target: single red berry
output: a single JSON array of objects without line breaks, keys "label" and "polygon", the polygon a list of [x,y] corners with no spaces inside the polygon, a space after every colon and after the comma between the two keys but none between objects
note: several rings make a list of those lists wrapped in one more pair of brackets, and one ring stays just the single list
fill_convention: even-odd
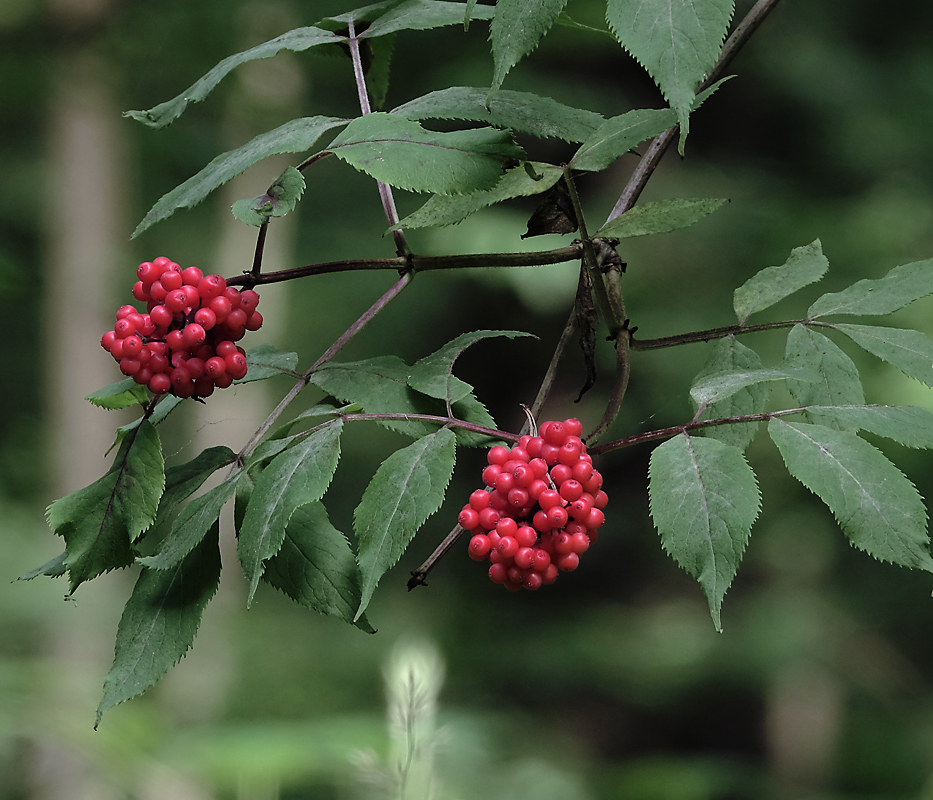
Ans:
[{"label": "single red berry", "polygon": [[560,463],[565,464],[571,467],[578,462],[583,452],[584,447],[581,441],[576,437],[569,437],[560,448],[558,459]]},{"label": "single red berry", "polygon": [[567,524],[568,518],[568,511],[563,507],[558,505],[548,509],[546,513],[549,526],[553,529],[560,528]]},{"label": "single red berry", "polygon": [[246,330],[253,331],[259,330],[261,327],[263,322],[263,318],[260,312],[254,310],[247,318],[245,325]]},{"label": "single red berry", "polygon": [[543,584],[543,578],[541,573],[532,570],[526,572],[522,584],[528,590],[534,591],[540,588]]},{"label": "single red berry", "polygon": [[468,546],[468,552],[470,557],[475,560],[481,560],[485,559],[491,550],[491,546],[489,538],[484,534],[476,534],[471,539]]},{"label": "single red berry", "polygon": [[533,569],[537,572],[545,572],[549,567],[551,563],[551,555],[544,549],[539,547],[534,549],[534,556],[535,554]]},{"label": "single red berry", "polygon": [[600,527],[601,527],[605,519],[603,512],[597,508],[593,508],[584,523],[590,531],[594,531]]},{"label": "single red berry", "polygon": [[557,463],[550,469],[549,473],[552,480],[558,487],[567,480],[571,479],[572,475],[572,471],[570,467],[561,463]]},{"label": "single red berry", "polygon": [[240,291],[240,307],[244,309],[248,314],[254,310],[258,304],[260,299],[258,293],[250,289]]},{"label": "single red berry", "polygon": [[161,274],[162,270],[151,262],[142,262],[137,268],[136,272],[139,279],[143,284],[151,285]]},{"label": "single red berry", "polygon": [[134,334],[124,338],[123,343],[123,350],[124,356],[132,357],[136,358],[144,346],[141,338]]},{"label": "single red berry", "polygon": [[216,316],[217,323],[224,322],[232,309],[229,299],[222,294],[210,298],[208,306],[214,312]]},{"label": "single red berry", "polygon": [[519,543],[520,547],[530,547],[534,546],[538,538],[538,534],[533,527],[526,525],[522,525],[517,527],[514,537]]},{"label": "single red berry", "polygon": [[499,535],[501,537],[508,536],[514,538],[519,526],[516,521],[509,517],[503,517],[497,522],[495,530]]},{"label": "single red berry", "polygon": [[199,323],[189,323],[183,330],[183,335],[184,341],[188,349],[193,349],[205,342],[206,336],[206,331]]},{"label": "single red berry", "polygon": [[178,288],[167,293],[163,304],[174,314],[184,313],[187,309],[188,303],[187,293],[182,288]]},{"label": "single red berry", "polygon": [[517,540],[512,536],[500,536],[499,542],[497,546],[497,550],[502,558],[505,559],[514,558],[519,548]]},{"label": "single red berry", "polygon": [[228,286],[224,289],[223,294],[230,302],[232,308],[239,308],[241,301],[241,295],[239,290],[233,286]]},{"label": "single red berry", "polygon": [[547,489],[541,493],[537,499],[537,501],[542,510],[546,511],[553,507],[562,506],[562,499],[558,491],[551,489]]},{"label": "single red berry", "polygon": [[215,298],[221,295],[227,287],[225,279],[222,276],[213,274],[204,276],[198,284],[199,295],[207,300]]},{"label": "single red berry", "polygon": [[170,351],[176,352],[188,349],[183,330],[179,329],[170,330],[166,337],[166,343]]},{"label": "single red berry", "polygon": [[564,420],[564,428],[567,432],[569,436],[579,437],[582,435],[583,427],[581,421],[576,418],[571,418]]},{"label": "single red berry", "polygon": [[169,391],[171,387],[171,382],[168,375],[162,372],[153,374],[148,383],[148,387],[154,394],[159,395],[163,394]]},{"label": "single red berry", "polygon": [[540,433],[546,443],[559,447],[564,444],[567,439],[568,434],[562,422],[558,421],[550,421],[543,424],[540,428]]},{"label": "single red berry", "polygon": [[507,495],[509,505],[517,509],[525,508],[531,502],[530,499],[529,492],[525,489],[517,487],[513,487],[509,491]]},{"label": "single red berry", "polygon": [[247,360],[244,354],[236,352],[225,357],[225,361],[227,366],[227,372],[235,380],[242,379],[247,374],[248,368]]},{"label": "single red berry", "polygon": [[590,515],[592,508],[592,501],[585,496],[581,494],[581,496],[570,504],[569,509],[569,514],[576,520],[586,520]]},{"label": "single red berry", "polygon": [[561,571],[569,572],[575,570],[579,565],[579,555],[574,552],[568,552],[558,556],[554,562]]},{"label": "single red berry", "polygon": [[477,527],[479,523],[479,515],[477,511],[470,506],[466,506],[461,511],[458,517],[458,522],[464,529],[471,530]]},{"label": "single red berry", "polygon": [[608,496],[606,492],[601,490],[596,493],[594,499],[593,504],[595,508],[600,509],[604,508],[608,503]]},{"label": "single red berry", "polygon": [[200,282],[203,278],[203,273],[199,268],[192,266],[184,269],[181,274],[184,284],[193,286],[199,289]]},{"label": "single red berry", "polygon": [[493,583],[500,584],[506,584],[508,573],[508,569],[503,563],[493,563],[488,570],[488,576]]},{"label": "single red berry", "polygon": [[558,489],[559,493],[563,499],[571,503],[580,498],[583,494],[583,488],[579,481],[570,478],[561,482]]},{"label": "single red berry", "polygon": [[214,356],[206,360],[205,365],[205,369],[206,375],[212,378],[219,385],[218,379],[225,375],[226,371],[226,360],[218,356]]},{"label": "single red berry", "polygon": [[487,507],[479,511],[479,527],[485,530],[492,530],[500,519],[500,515],[498,511],[491,507]]},{"label": "single red berry", "polygon": [[516,445],[509,452],[509,459],[513,461],[526,463],[530,461],[530,457],[527,451],[523,448]]},{"label": "single red berry", "polygon": [[514,560],[515,566],[521,569],[531,569],[535,563],[535,550],[531,547],[526,546],[524,547],[518,547],[514,555]]},{"label": "single red berry", "polygon": [[481,476],[484,484],[490,487],[494,487],[496,483],[496,480],[501,472],[501,468],[499,465],[491,464],[484,468]]},{"label": "single red berry", "polygon": [[112,330],[107,330],[101,338],[101,345],[106,351],[110,352],[116,338],[116,333]]},{"label": "single red berry", "polygon": [[478,511],[489,506],[490,502],[490,496],[488,492],[478,489],[471,493],[469,501],[471,507]]}]

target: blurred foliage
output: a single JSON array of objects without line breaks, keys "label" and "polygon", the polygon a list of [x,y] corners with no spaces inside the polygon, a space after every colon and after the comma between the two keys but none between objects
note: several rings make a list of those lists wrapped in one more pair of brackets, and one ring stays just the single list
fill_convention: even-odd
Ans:
[{"label": "blurred foliage", "polygon": [[[223,57],[288,29],[352,7],[348,2],[277,0],[257,6],[240,0],[125,0],[96,15],[70,16],[36,0],[0,3],[0,283],[9,335],[1,343],[6,379],[0,399],[0,511],[4,520],[0,636],[0,798],[47,797],[42,787],[64,773],[106,798],[369,798],[361,764],[390,758],[382,670],[398,641],[413,635],[434,642],[447,674],[438,699],[434,754],[443,797],[514,799],[927,798],[933,796],[933,610],[928,579],[874,562],[845,545],[827,511],[781,472],[774,449],[760,436],[749,451],[762,485],[764,509],[715,634],[699,589],[661,550],[646,513],[647,448],[617,453],[601,464],[612,494],[599,557],[549,591],[510,596],[488,583],[481,569],[456,550],[432,573],[429,587],[407,594],[404,580],[443,535],[481,470],[482,454],[462,452],[448,501],[379,589],[371,613],[375,637],[308,613],[266,590],[247,614],[244,583],[228,577],[189,657],[147,696],[115,709],[96,734],[90,729],[119,614],[133,576],[112,574],[65,606],[58,582],[9,583],[57,551],[40,513],[51,498],[45,479],[55,446],[44,437],[43,318],[46,193],[55,181],[46,160],[48,105],[65,54],[79,51],[96,64],[119,108],[146,108],[172,96]],[[734,63],[735,78],[695,115],[684,160],[668,154],[644,198],[728,196],[732,203],[693,229],[626,243],[628,311],[646,338],[731,322],[732,289],[761,267],[782,263],[791,249],[820,237],[832,268],[821,292],[933,255],[932,6],[924,0],[904,0],[893,15],[864,0],[781,4]],[[541,339],[486,343],[466,352],[458,367],[503,427],[517,427],[562,327],[576,280],[572,267],[423,275],[344,352],[347,360],[391,352],[413,361],[468,328],[520,328]],[[346,62],[288,53],[227,79],[216,94],[163,132],[121,123],[133,184],[126,236],[155,200],[223,150],[300,113],[353,114],[357,103]],[[557,31],[507,77],[506,88],[535,91],[609,115],[661,100],[632,60],[577,31]],[[316,167],[300,207],[291,258],[297,263],[393,254],[369,180],[331,159]],[[386,109],[448,84],[488,85],[492,72],[484,26],[475,22],[467,35],[455,29],[397,37]],[[266,290],[287,306],[287,348],[311,360],[390,284],[392,276],[347,274]],[[635,355],[632,388],[613,433],[675,424],[691,414],[685,387],[706,355],[702,345]],[[198,264],[214,259],[224,201],[216,198],[122,246],[129,266],[161,252]],[[410,241],[418,252],[517,250],[532,203],[515,202],[449,229],[419,231]],[[345,530],[364,481],[397,439],[385,430],[349,430],[343,464],[330,491],[334,522]],[[859,360],[871,400],[932,405],[930,393],[875,361]],[[598,414],[601,391],[573,406],[584,371],[573,356],[565,364],[548,416]],[[594,220],[603,221],[635,160],[580,184]],[[933,495],[929,455],[882,443],[926,496]],[[567,10],[582,22],[601,24],[597,0],[573,0]],[[930,303],[904,310],[905,323],[929,331]],[[783,341],[763,335],[749,343],[774,363]],[[537,158],[560,160],[559,144],[526,142]],[[255,171],[256,195],[275,177]],[[251,251],[226,270],[232,275],[249,265]],[[191,435],[177,417],[179,451]],[[286,107],[272,101],[279,90],[294,97]],[[255,397],[246,386],[236,392],[242,404]],[[403,215],[420,200],[402,195]]]}]

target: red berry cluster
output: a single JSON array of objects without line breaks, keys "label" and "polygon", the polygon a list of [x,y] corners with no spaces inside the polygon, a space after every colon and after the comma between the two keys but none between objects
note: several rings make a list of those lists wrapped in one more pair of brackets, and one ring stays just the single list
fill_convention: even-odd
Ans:
[{"label": "red berry cluster", "polygon": [[148,307],[146,313],[140,313],[133,305],[124,305],[116,312],[116,324],[102,336],[101,344],[119,364],[122,372],[157,395],[169,392],[179,397],[208,397],[216,388],[227,388],[234,380],[244,377],[247,371],[245,352],[237,343],[248,330],[258,330],[262,324],[262,316],[256,309],[260,296],[254,291],[228,287],[224,278],[218,275],[205,275],[196,267],[183,268],[166,257],[141,263],[137,269],[138,280],[133,288],[133,296]]},{"label": "red berry cluster", "polygon": [[488,488],[474,491],[458,516],[459,524],[472,533],[468,548],[471,559],[491,561],[488,578],[514,592],[522,587],[533,590],[554,582],[560,571],[573,571],[579,564],[579,558],[597,539],[597,531],[604,521],[603,509],[609,500],[602,488],[602,475],[595,469],[580,436],[583,427],[578,419],[543,422],[537,436],[522,436],[512,449],[499,445],[490,448],[482,478]]}]

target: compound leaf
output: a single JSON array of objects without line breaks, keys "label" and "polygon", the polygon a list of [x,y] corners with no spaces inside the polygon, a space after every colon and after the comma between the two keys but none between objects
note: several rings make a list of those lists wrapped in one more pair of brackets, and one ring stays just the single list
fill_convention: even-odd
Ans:
[{"label": "compound leaf", "polygon": [[[512,198],[534,195],[549,190],[563,175],[562,168],[539,162],[528,162],[528,170],[524,165],[507,170],[501,179],[492,189],[463,195],[434,195],[417,210],[388,230],[454,225],[460,222],[481,209]],[[529,173],[529,169],[534,172],[534,177]]]},{"label": "compound leaf", "polygon": [[929,386],[933,386],[933,340],[921,332],[914,330],[840,323],[836,323],[831,326],[844,333],[865,350],[898,368],[907,375],[916,379]]},{"label": "compound leaf", "polygon": [[829,264],[822,252],[820,239],[808,245],[795,248],[783,265],[765,268],[753,276],[734,292],[733,304],[739,323],[743,324],[752,314],[771,306],[802,288],[820,279],[828,271]]},{"label": "compound leaf", "polygon": [[616,38],[646,70],[676,113],[681,129],[680,153],[688,131],[689,114],[694,106],[696,89],[715,63],[721,49],[734,9],[734,0],[609,0],[607,7],[607,21]]},{"label": "compound leaf", "polygon": [[105,679],[103,696],[97,710],[96,728],[106,710],[124,701],[140,695],[152,686],[184,656],[193,643],[204,609],[217,590],[221,569],[218,539],[219,524],[214,523],[210,534],[184,559],[169,570],[153,570],[143,568],[125,608],[117,630],[114,661]]},{"label": "compound leaf", "polygon": [[[789,333],[785,351],[785,364],[790,368],[806,370],[819,378],[816,382],[787,381],[787,388],[800,406],[862,405],[866,401],[856,366],[848,356],[828,338],[813,330],[798,324]],[[835,417],[822,411],[808,409],[806,413],[807,421],[839,428],[849,428],[845,417]]]},{"label": "compound leaf", "polygon": [[132,435],[124,439],[109,472],[97,481],[54,502],[47,509],[48,522],[55,533],[63,537],[66,542],[64,563],[69,573],[71,593],[83,582],[113,569],[126,566],[133,561],[132,542],[154,521],[164,486],[164,463],[158,434],[149,420],[143,420]]},{"label": "compound leaf", "polygon": [[302,51],[318,45],[343,41],[345,37],[336,36],[333,32],[314,27],[303,27],[291,30],[275,38],[247,50],[225,58],[199,80],[175,98],[146,111],[127,111],[124,115],[153,128],[161,128],[171,123],[181,115],[190,103],[202,101],[225,76],[240,64],[255,60],[269,58],[283,50]]},{"label": "compound leaf", "polygon": [[442,428],[437,431],[392,454],[380,465],[354,513],[354,527],[358,540],[358,559],[361,571],[361,598],[357,617],[365,610],[382,575],[397,562],[419,528],[441,505],[453,470],[455,459],[455,437],[451,430]]},{"label": "compound leaf", "polygon": [[[705,365],[695,381],[700,385],[708,379],[738,372],[743,373],[755,372],[763,368],[761,360],[757,353],[732,337],[727,337],[715,343]],[[770,382],[765,381],[745,386],[729,396],[708,405],[698,419],[702,420],[764,413],[770,392]],[[750,444],[759,426],[759,422],[748,422],[708,427],[702,430],[702,434],[743,450]]]},{"label": "compound leaf", "polygon": [[587,171],[600,171],[607,168],[619,158],[640,143],[659,134],[677,123],[676,113],[671,109],[637,109],[607,120],[589,137],[582,144],[570,161],[570,166],[575,169]]},{"label": "compound leaf", "polygon": [[523,154],[508,132],[490,128],[481,128],[443,133],[428,131],[415,122],[384,112],[374,112],[355,119],[332,141],[328,151],[379,181],[404,189],[441,194],[467,193],[490,188],[501,178],[506,165],[511,160],[521,159]]},{"label": "compound leaf", "polygon": [[592,135],[605,120],[599,113],[567,106],[549,98],[526,92],[500,90],[487,100],[488,90],[468,87],[451,87],[432,92],[394,109],[392,113],[412,120],[433,119],[468,120],[530,134],[542,138],[556,138],[570,142],[582,142]]},{"label": "compound leaf", "polygon": [[259,161],[271,155],[304,152],[311,149],[323,133],[333,128],[347,124],[347,120],[320,116],[296,119],[254,138],[240,148],[219,155],[195,175],[166,194],[156,202],[136,228],[131,236],[136,237],[154,224],[169,217],[180,209],[193,207],[206,198],[209,194]]},{"label": "compound leaf", "polygon": [[513,338],[532,336],[532,334],[516,331],[476,331],[462,334],[432,354],[418,361],[411,369],[408,381],[409,386],[426,395],[452,403],[459,401],[472,392],[472,387],[454,376],[452,372],[454,363],[464,350],[483,339],[499,337]]},{"label": "compound leaf", "polygon": [[494,75],[489,94],[493,95],[502,84],[510,69],[536,48],[540,40],[554,24],[568,0],[498,0],[495,7],[495,13],[490,26],[490,37],[494,66]]},{"label": "compound leaf", "polygon": [[247,604],[251,602],[263,572],[264,562],[277,553],[284,539],[286,527],[295,510],[322,497],[334,474],[340,455],[340,439],[343,423],[342,419],[336,418],[320,425],[317,429],[272,459],[257,479],[239,531],[237,552],[245,574],[250,583]]},{"label": "compound leaf", "polygon": [[918,299],[933,293],[933,260],[925,260],[895,267],[883,279],[861,280],[841,292],[825,294],[816,300],[808,311],[808,317],[813,318],[834,314],[865,315],[883,315],[891,313]]},{"label": "compound leaf", "polygon": [[828,506],[851,543],[879,560],[933,572],[933,559],[930,555],[926,516],[923,500],[911,482],[877,449],[850,431],[774,418],[769,422],[769,433],[780,451],[789,472]]},{"label": "compound leaf", "polygon": [[664,549],[691,575],[698,580],[707,598],[712,618],[717,630],[721,630],[720,612],[723,598],[736,573],[759,509],[759,493],[755,476],[739,449],[710,438],[681,434],[658,447],[652,452],[649,468],[650,513],[659,531]]},{"label": "compound leaf", "polygon": [[627,238],[668,232],[689,226],[710,214],[728,201],[724,199],[705,198],[701,199],[673,199],[648,203],[634,207],[608,222],[597,232],[596,237]]},{"label": "compound leaf", "polygon": [[[331,524],[324,506],[319,500],[297,509],[288,524],[281,548],[266,564],[263,579],[301,605],[319,612],[352,623],[360,604],[360,574],[357,562],[345,536]],[[372,630],[365,624],[364,630]]]}]

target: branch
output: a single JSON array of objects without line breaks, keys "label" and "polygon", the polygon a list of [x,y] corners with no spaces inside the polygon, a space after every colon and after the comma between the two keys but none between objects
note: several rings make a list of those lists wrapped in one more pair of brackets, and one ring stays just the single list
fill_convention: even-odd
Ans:
[{"label": "branch", "polygon": [[724,338],[731,335],[738,335],[760,331],[793,327],[798,324],[812,326],[833,327],[832,323],[806,319],[797,319],[758,324],[747,326],[739,324],[708,329],[652,339],[631,339],[631,349],[640,351],[657,349],[698,342],[707,342],[713,339]]},{"label": "branch", "polygon": [[580,259],[583,251],[581,243],[547,251],[429,256],[412,255],[378,259],[345,260],[302,266],[256,276],[248,275],[237,276],[227,279],[227,285],[241,285],[252,281],[257,284],[275,283],[315,275],[347,271],[388,270],[406,270],[414,273],[447,269],[463,269],[489,267],[521,267],[550,265]]}]

